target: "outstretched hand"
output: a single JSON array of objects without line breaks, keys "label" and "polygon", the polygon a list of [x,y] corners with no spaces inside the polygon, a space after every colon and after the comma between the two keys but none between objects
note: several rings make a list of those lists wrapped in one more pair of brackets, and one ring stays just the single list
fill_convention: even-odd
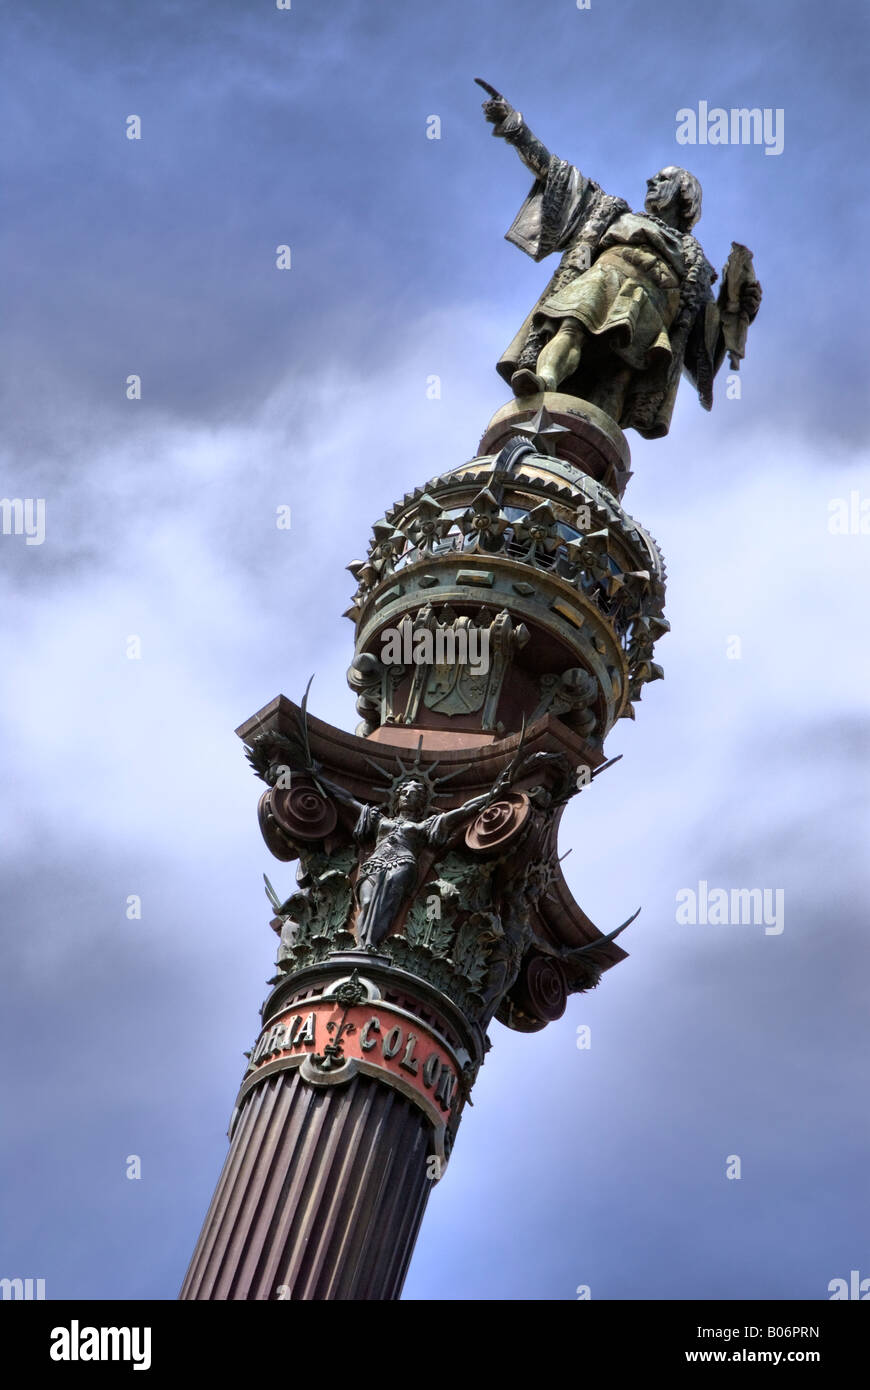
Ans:
[{"label": "outstretched hand", "polygon": [[[517,114],[507,99],[492,86],[482,79],[474,78],[477,84],[490,94],[489,99],[482,103],[482,108],[486,119],[497,127],[502,124],[511,116]],[[499,131],[495,129],[492,134],[499,135]]]}]

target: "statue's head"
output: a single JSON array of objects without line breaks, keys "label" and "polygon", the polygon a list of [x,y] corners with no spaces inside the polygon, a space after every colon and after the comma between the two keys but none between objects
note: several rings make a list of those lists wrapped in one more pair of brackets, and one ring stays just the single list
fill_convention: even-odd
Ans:
[{"label": "statue's head", "polygon": [[[676,166],[667,166],[647,180],[646,210],[673,222],[682,232],[689,232],[699,219],[701,214],[702,191],[699,181],[690,172]],[[672,217],[666,216],[670,212]]]},{"label": "statue's head", "polygon": [[423,782],[416,778],[408,778],[399,785],[396,795],[396,805],[399,813],[413,817],[422,816],[428,807],[429,794]]}]

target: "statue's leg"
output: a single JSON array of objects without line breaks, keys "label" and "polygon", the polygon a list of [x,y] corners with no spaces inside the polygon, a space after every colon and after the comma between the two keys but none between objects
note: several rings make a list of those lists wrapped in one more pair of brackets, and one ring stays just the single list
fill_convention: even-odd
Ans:
[{"label": "statue's leg", "polygon": [[371,909],[374,886],[371,879],[367,877],[361,880],[357,887],[357,896],[359,907],[359,913],[357,921],[357,943],[359,949],[365,949],[369,944],[368,939],[372,913]]},{"label": "statue's leg", "polygon": [[618,423],[620,423],[625,402],[626,393],[632,377],[632,369],[626,365],[615,369],[607,379],[606,383],[590,396],[590,400]]},{"label": "statue's leg", "polygon": [[417,866],[413,862],[382,871],[379,877],[374,899],[368,915],[368,927],[365,944],[370,950],[376,948],[392,928],[406,900],[412,893],[417,875]]},{"label": "statue's leg", "polygon": [[536,366],[541,350],[553,335],[557,327],[555,322],[545,320],[529,332],[510,380],[515,396],[520,397],[537,394],[545,389],[544,383],[536,374]]},{"label": "statue's leg", "polygon": [[537,367],[537,376],[545,383],[542,389],[555,391],[559,385],[576,371],[580,363],[585,335],[585,331],[579,320],[572,318],[567,318],[562,321],[558,331],[542,350],[538,358]]}]

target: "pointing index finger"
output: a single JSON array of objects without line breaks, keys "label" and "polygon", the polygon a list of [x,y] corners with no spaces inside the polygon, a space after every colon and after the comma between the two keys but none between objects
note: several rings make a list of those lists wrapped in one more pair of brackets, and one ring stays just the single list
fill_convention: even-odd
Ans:
[{"label": "pointing index finger", "polygon": [[499,99],[504,100],[503,95],[499,92],[491,85],[482,79],[476,78],[473,80],[488,93],[492,99]]}]

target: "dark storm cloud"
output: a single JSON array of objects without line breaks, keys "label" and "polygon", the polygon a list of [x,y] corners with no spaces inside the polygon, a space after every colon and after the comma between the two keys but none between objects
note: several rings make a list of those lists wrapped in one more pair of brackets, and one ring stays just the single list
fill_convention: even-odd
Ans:
[{"label": "dark storm cloud", "polygon": [[[420,6],[329,4],[279,11],[210,4],[122,9],[89,5],[67,24],[58,6],[12,16],[7,47],[6,167],[12,198],[3,229],[4,260],[14,272],[7,296],[7,378],[35,415],[58,374],[89,401],[121,402],[127,374],[140,373],[147,397],[183,418],[219,419],[247,410],[291,368],[373,370],[401,326],[432,304],[479,294],[523,317],[527,294],[513,300],[512,275],[531,288],[539,274],[499,241],[529,182],[511,152],[488,137],[471,77],[482,67],[522,108],[544,141],[638,205],[650,169],[679,157],[701,177],[707,191],[699,235],[719,266],[733,237],[751,243],[768,299],[751,343],[754,399],[747,409],[854,437],[865,373],[855,271],[867,209],[866,189],[850,175],[864,156],[857,112],[864,19],[850,5],[799,5],[708,10],[672,2],[652,15],[647,6],[610,5],[582,14],[567,4],[543,16],[527,5]],[[703,100],[712,105],[783,108],[785,151],[772,159],[759,147],[678,147],[674,139],[676,110]],[[291,244],[295,270],[275,270],[275,247]],[[125,139],[125,120],[133,112],[144,121],[141,142]],[[434,112],[442,121],[442,140],[425,139],[425,119]],[[779,365],[789,361],[786,390]]]}]

